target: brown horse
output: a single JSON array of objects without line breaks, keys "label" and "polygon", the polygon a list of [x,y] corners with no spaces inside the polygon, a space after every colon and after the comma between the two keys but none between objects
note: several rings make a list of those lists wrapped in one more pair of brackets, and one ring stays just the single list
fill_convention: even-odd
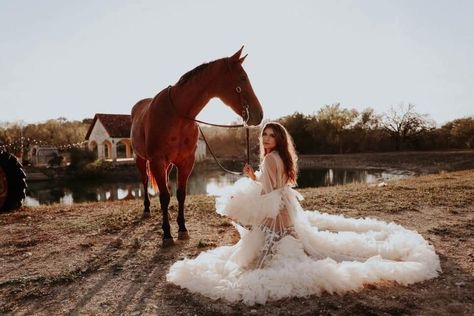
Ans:
[{"label": "brown horse", "polygon": [[136,157],[136,163],[140,172],[144,190],[144,214],[149,214],[150,200],[147,192],[148,180],[152,183],[154,188],[158,187],[162,213],[163,245],[165,246],[173,244],[168,215],[168,208],[170,200],[170,194],[168,189],[169,173],[173,165],[178,168],[178,188],[176,193],[178,202],[178,239],[185,239],[189,238],[185,224],[184,207],[187,180],[194,166],[198,135],[198,125],[194,120],[210,99],[216,97],[220,99],[236,113],[241,116],[248,125],[258,125],[262,121],[263,115],[261,106],[253,90],[248,77],[242,66],[243,61],[247,55],[241,58],[242,48],[231,57],[219,59],[199,66],[183,75],[176,84],[164,89],[154,97],[139,101],[132,109],[132,121],[131,134],[132,144]]}]

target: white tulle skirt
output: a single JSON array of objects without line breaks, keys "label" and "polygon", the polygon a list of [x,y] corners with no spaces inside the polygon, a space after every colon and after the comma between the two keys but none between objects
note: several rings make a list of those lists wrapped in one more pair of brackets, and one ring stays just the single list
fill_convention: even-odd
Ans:
[{"label": "white tulle skirt", "polygon": [[[363,285],[388,280],[405,285],[436,277],[440,271],[439,259],[431,245],[417,232],[406,229],[399,225],[368,218],[357,219],[302,210],[297,199],[303,198],[288,186],[265,195],[260,194],[261,188],[254,182],[240,179],[232,191],[216,201],[218,213],[228,216],[240,223],[235,225],[241,237],[238,243],[232,246],[224,246],[203,252],[195,259],[184,259],[173,264],[167,275],[167,281],[214,299],[222,298],[231,302],[241,301],[249,305],[290,297],[302,297],[310,295],[318,295],[323,292],[334,293],[342,293],[360,289]],[[283,206],[289,209],[294,226],[294,233],[281,236],[272,244],[271,252],[262,254],[262,249],[268,249],[268,232],[259,225],[264,218],[275,217]],[[266,256],[264,265],[256,265],[262,255]],[[252,226],[247,228],[241,225]]]}]

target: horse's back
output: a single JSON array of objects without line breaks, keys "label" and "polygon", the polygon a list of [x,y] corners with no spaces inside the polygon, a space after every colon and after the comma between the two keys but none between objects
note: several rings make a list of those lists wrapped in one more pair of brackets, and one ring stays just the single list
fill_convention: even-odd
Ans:
[{"label": "horse's back", "polygon": [[134,105],[132,109],[132,120],[131,135],[132,145],[136,155],[146,160],[162,160],[166,163],[173,163],[177,164],[182,161],[187,160],[194,156],[196,145],[198,138],[198,129],[196,123],[180,117],[176,115],[175,111],[168,105],[168,94],[162,94],[163,90],[153,98],[149,98],[141,100]]},{"label": "horse's back", "polygon": [[137,155],[143,158],[146,158],[145,143],[145,128],[146,122],[145,122],[149,108],[153,98],[148,98],[138,101],[133,107],[131,113],[132,126],[131,127],[131,140],[134,151]]}]

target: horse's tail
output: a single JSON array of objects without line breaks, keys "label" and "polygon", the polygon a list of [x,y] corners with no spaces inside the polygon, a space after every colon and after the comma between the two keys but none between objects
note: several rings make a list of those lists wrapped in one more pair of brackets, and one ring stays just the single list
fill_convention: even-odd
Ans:
[{"label": "horse's tail", "polygon": [[153,189],[156,195],[156,192],[157,194],[159,190],[158,187],[156,180],[152,172],[151,171],[150,166],[150,162],[148,159],[146,162],[146,171],[148,178],[151,183]]}]

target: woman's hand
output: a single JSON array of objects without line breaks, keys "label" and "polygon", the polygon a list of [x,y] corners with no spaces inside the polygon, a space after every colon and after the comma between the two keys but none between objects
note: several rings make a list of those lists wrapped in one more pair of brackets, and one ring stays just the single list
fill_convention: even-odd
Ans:
[{"label": "woman's hand", "polygon": [[243,174],[253,180],[256,180],[256,177],[253,168],[249,164],[245,164],[244,168],[243,169]]}]

